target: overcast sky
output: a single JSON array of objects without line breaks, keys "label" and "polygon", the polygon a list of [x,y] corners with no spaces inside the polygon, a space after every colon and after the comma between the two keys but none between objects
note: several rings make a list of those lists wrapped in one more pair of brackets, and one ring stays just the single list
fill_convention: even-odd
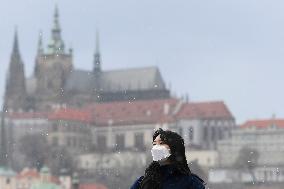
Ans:
[{"label": "overcast sky", "polygon": [[158,66],[166,82],[178,96],[188,93],[191,101],[204,101],[223,100],[228,106],[238,122],[241,123],[247,119],[264,118],[269,118],[274,114],[278,117],[284,118],[284,13],[284,0],[278,0],[121,0],[39,0],[0,0],[0,39],[0,61],[1,65],[0,74],[0,92],[3,96],[4,83],[10,57],[15,26],[18,28],[21,55],[24,62],[27,76],[31,76],[34,66],[34,62],[39,31],[43,31],[44,44],[46,47],[50,34],[55,4],[58,3],[63,38],[67,47],[73,46],[74,52],[74,64],[76,68],[88,70],[92,69],[93,54],[95,49],[95,32],[98,28],[100,33],[102,60],[102,66],[104,70],[116,69],[133,67]]}]

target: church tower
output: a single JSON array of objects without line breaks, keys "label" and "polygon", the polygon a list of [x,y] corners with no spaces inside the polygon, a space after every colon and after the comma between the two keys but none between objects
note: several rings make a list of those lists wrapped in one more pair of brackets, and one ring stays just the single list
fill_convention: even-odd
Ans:
[{"label": "church tower", "polygon": [[42,41],[42,34],[40,34],[39,38],[37,54],[36,59],[35,72],[34,74],[37,81],[36,94],[38,99],[37,101],[42,104],[37,104],[37,109],[49,109],[49,105],[60,103],[60,99],[64,94],[64,87],[66,80],[73,69],[72,56],[72,52],[71,48],[67,54],[65,51],[65,45],[63,40],[61,36],[61,30],[59,22],[59,13],[56,5],[55,9],[53,25],[51,33],[51,38],[49,41],[48,46],[46,52],[44,51]]},{"label": "church tower", "polygon": [[6,104],[6,109],[9,111],[14,111],[25,110],[26,108],[26,88],[25,81],[24,64],[23,64],[19,50],[18,37],[17,31],[16,29],[14,36],[13,50],[12,51],[11,56],[8,73],[6,80],[5,96],[4,100]]}]

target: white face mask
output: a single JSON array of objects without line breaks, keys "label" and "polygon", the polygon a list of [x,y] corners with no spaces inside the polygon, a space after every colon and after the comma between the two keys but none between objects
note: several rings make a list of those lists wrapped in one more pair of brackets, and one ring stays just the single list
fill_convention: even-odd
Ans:
[{"label": "white face mask", "polygon": [[170,153],[170,149],[169,149],[162,145],[154,145],[151,150],[152,155],[153,159],[153,161],[159,161],[167,158],[171,155]]}]

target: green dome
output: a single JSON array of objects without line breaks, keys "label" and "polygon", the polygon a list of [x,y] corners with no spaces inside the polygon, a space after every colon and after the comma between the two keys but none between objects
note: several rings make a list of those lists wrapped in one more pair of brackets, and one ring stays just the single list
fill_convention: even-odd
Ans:
[{"label": "green dome", "polygon": [[50,169],[48,167],[44,166],[43,166],[40,171],[40,173],[45,174],[49,174],[50,173]]}]

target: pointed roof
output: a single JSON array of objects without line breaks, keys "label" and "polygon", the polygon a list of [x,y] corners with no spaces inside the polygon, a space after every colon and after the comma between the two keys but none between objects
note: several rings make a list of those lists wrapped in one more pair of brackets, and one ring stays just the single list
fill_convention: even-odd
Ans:
[{"label": "pointed roof", "polygon": [[[22,66],[23,62],[22,62],[20,53],[19,46],[18,33],[17,28],[15,29],[14,38],[12,50],[10,62],[10,69],[15,66],[17,67],[20,65]],[[14,66],[12,66],[13,64]],[[10,72],[9,74],[11,74]]]},{"label": "pointed roof", "polygon": [[59,19],[59,14],[58,7],[59,6],[55,5],[54,19],[54,23],[53,30],[60,30]]},{"label": "pointed roof", "polygon": [[94,57],[94,70],[95,74],[96,72],[100,72],[101,70],[101,58],[99,46],[99,33],[97,29],[96,34],[96,47]]},{"label": "pointed roof", "polygon": [[25,79],[24,64],[21,58],[19,50],[18,38],[17,29],[15,32],[14,38],[14,42],[12,51],[10,59],[9,68],[7,74],[6,80],[5,97],[6,101],[8,101],[6,107],[7,105],[7,110],[15,110],[24,109],[25,103],[26,88],[25,85]]},{"label": "pointed roof", "polygon": [[100,54],[100,50],[99,45],[100,47],[99,42],[99,32],[100,31],[96,30],[96,50],[95,54]]},{"label": "pointed roof", "polygon": [[18,35],[17,28],[15,29],[14,38],[13,49],[12,54],[19,54],[19,50],[18,39]]},{"label": "pointed roof", "polygon": [[37,54],[43,54],[44,52],[42,38],[42,31],[40,31],[39,34],[38,45]]},{"label": "pointed roof", "polygon": [[51,38],[48,44],[48,54],[64,54],[64,48],[65,46],[63,41],[61,37],[61,30],[59,22],[59,13],[57,5],[55,7],[54,17],[53,26],[51,33]]}]

